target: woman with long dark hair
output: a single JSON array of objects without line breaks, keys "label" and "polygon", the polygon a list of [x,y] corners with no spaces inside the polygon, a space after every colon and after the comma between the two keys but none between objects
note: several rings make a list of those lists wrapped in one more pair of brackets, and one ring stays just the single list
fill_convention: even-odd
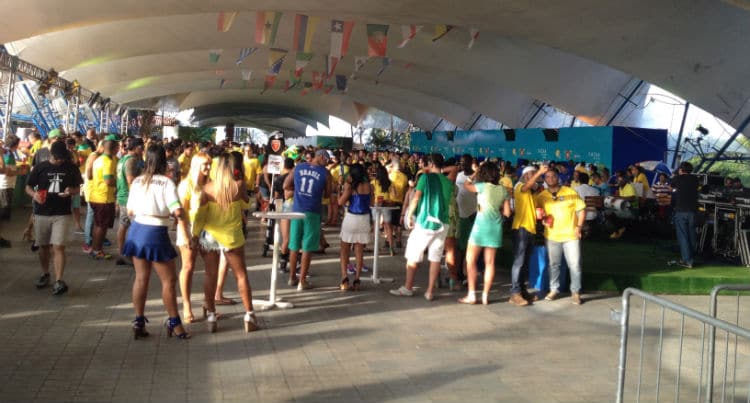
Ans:
[{"label": "woman with long dark hair", "polygon": [[[237,281],[238,289],[245,309],[244,322],[245,331],[249,332],[258,329],[258,322],[253,310],[251,290],[247,275],[244,251],[245,237],[243,231],[243,219],[242,210],[249,208],[249,198],[241,171],[236,174],[232,155],[225,153],[218,158],[216,179],[206,184],[194,225],[193,231],[200,234],[199,239],[202,255],[205,262],[205,270],[213,275],[218,271],[220,252],[223,254]],[[208,299],[205,309],[210,332],[216,331],[216,319],[215,300]]]},{"label": "woman with long dark hair", "polygon": [[502,246],[502,216],[509,217],[511,213],[510,208],[509,196],[504,186],[499,184],[500,174],[498,166],[491,162],[485,162],[480,166],[473,179],[468,179],[464,184],[464,188],[471,192],[477,193],[477,215],[469,237],[466,258],[467,263],[468,293],[466,297],[459,299],[459,303],[476,304],[475,290],[477,281],[477,259],[480,253],[484,252],[485,271],[482,298],[482,304],[487,305],[489,301],[488,296],[494,279],[495,267],[495,260],[497,249]]},{"label": "woman with long dark hair", "polygon": [[349,174],[345,182],[342,193],[339,197],[338,204],[343,206],[347,204],[346,213],[341,226],[341,244],[340,251],[341,279],[340,288],[343,292],[350,288],[349,280],[347,274],[347,267],[349,263],[350,251],[350,245],[355,244],[356,270],[355,278],[351,285],[351,289],[358,290],[360,283],[360,276],[363,266],[363,251],[370,238],[370,207],[372,203],[372,188],[369,183],[365,168],[359,164],[353,164],[349,170]]},{"label": "woman with long dark hair", "polygon": [[132,182],[127,207],[128,215],[133,217],[123,248],[123,255],[132,258],[136,273],[132,291],[132,299],[136,315],[133,325],[134,338],[138,339],[149,335],[145,328],[146,319],[144,315],[145,305],[152,266],[162,282],[162,300],[169,316],[165,324],[168,337],[174,335],[181,339],[186,339],[190,337],[183,327],[178,311],[176,293],[177,275],[175,261],[177,254],[171,243],[168,232],[171,216],[176,217],[183,232],[188,233],[184,211],[180,204],[175,183],[166,175],[167,167],[167,160],[164,147],[160,145],[151,145],[148,149],[143,173]]},{"label": "woman with long dark hair", "polygon": [[[374,162],[374,178],[371,182],[372,187],[372,191],[376,206],[387,206],[392,205],[391,200],[395,199],[394,190],[391,185],[391,181],[385,167],[379,162]],[[391,210],[384,210],[380,216],[389,249],[390,256],[395,256],[395,251],[393,241],[393,233],[391,223]],[[380,225],[377,221],[374,225]]]}]

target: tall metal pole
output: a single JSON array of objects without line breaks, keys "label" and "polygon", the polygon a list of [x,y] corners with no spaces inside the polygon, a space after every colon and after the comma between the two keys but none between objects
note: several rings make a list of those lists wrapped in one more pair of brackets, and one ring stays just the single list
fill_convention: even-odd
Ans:
[{"label": "tall metal pole", "polygon": [[683,135],[684,127],[690,104],[689,102],[686,102],[682,119],[680,127],[672,161],[671,166],[672,169],[676,168],[676,164],[678,157]]},{"label": "tall metal pole", "polygon": [[74,109],[73,114],[73,128],[78,128],[79,119],[80,99],[80,89],[79,87],[73,98]]},{"label": "tall metal pole", "polygon": [[64,121],[64,128],[66,133],[70,133],[72,130],[71,131],[70,120],[70,116],[71,108],[70,101],[66,100],[65,101],[66,105],[66,109]]},{"label": "tall metal pole", "polygon": [[4,115],[3,128],[3,139],[7,136],[9,131],[13,105],[14,89],[15,83],[17,59],[14,56],[11,60],[11,64],[8,76],[9,76],[7,89],[6,96],[6,106]]},{"label": "tall metal pole", "polygon": [[632,98],[639,89],[644,82],[643,80],[640,80],[633,90],[630,93],[622,103],[611,118],[608,121],[605,126],[610,126],[613,121],[617,118],[622,110],[625,106]]},{"label": "tall metal pole", "polygon": [[[748,115],[742,122],[738,127],[733,135],[727,140],[719,151],[711,158],[709,163],[703,171],[704,172],[708,172],[709,170],[720,157],[721,157],[731,144],[742,132],[747,126],[750,121],[750,115]],[[695,170],[697,173],[703,164],[703,161]]]},{"label": "tall metal pole", "polygon": [[528,128],[530,125],[547,104],[543,102],[543,103],[540,104],[535,112],[529,120],[524,126],[524,128]]}]

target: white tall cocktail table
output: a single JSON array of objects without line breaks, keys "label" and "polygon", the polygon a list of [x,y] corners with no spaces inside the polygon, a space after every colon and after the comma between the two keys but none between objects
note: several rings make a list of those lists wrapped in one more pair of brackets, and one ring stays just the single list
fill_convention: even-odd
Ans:
[{"label": "white tall cocktail table", "polygon": [[273,256],[271,270],[271,274],[269,296],[269,300],[253,300],[254,306],[259,306],[261,310],[269,310],[275,307],[283,309],[294,308],[293,304],[289,302],[284,302],[281,298],[276,296],[277,270],[279,260],[281,239],[280,226],[280,219],[287,219],[291,220],[302,219],[305,217],[303,213],[291,212],[255,212],[252,216],[262,219],[270,219],[275,220],[274,229]]},{"label": "white tall cocktail table", "polygon": [[367,280],[371,281],[375,284],[378,284],[382,282],[386,282],[390,283],[394,281],[394,278],[380,277],[378,275],[379,240],[379,235],[380,231],[379,222],[384,211],[391,211],[399,209],[399,207],[387,206],[374,206],[370,208],[374,213],[373,217],[374,225],[374,245],[372,275],[371,277],[362,277],[362,280]]}]

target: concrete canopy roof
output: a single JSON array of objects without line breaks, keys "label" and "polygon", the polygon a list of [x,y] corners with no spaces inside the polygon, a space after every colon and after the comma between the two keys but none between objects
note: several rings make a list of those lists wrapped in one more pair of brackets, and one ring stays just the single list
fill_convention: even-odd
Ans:
[{"label": "concrete canopy roof", "polygon": [[[511,126],[521,126],[524,113],[535,99],[592,122],[599,120],[624,86],[635,76],[670,91],[735,126],[750,113],[750,55],[746,38],[750,37],[747,2],[640,0],[604,3],[592,0],[553,1],[435,0],[332,1],[328,0],[245,1],[239,0],[137,0],[117,1],[71,0],[52,2],[41,0],[0,0],[0,9],[6,17],[0,38],[14,54],[41,67],[58,69],[66,79],[78,79],[84,86],[122,103],[141,106],[153,100],[183,108],[202,108],[204,120],[266,114],[278,107],[280,121],[301,121],[288,115],[289,109],[306,119],[330,114],[355,124],[362,115],[355,102],[376,107],[429,129],[440,118],[461,127],[476,112]],[[335,73],[350,75],[354,69],[354,56],[367,56],[366,23],[390,24],[387,54],[392,63],[374,84],[381,60],[372,58],[350,83],[347,93],[314,91],[302,97],[297,89],[285,93],[282,89],[295,60],[292,45],[294,15],[298,13],[321,18],[312,42],[314,57],[305,70],[304,81],[310,81],[311,71],[324,71],[324,57],[330,52],[330,19],[356,21],[348,54],[339,64]],[[275,46],[290,50],[274,88],[261,95],[269,47],[254,43],[255,11],[283,11]],[[402,23],[425,26],[407,46],[399,50]],[[218,12],[239,12],[228,32],[217,31]],[[438,42],[431,42],[434,24],[449,24],[457,27]],[[241,48],[261,47],[240,65],[234,64]],[[470,28],[479,29],[480,36],[472,50],[467,49]],[[224,50],[218,63],[210,63],[208,55],[210,49]],[[254,76],[248,83],[242,82],[240,70],[251,70]],[[215,105],[246,105],[225,112]],[[227,81],[219,88],[221,77]]]}]

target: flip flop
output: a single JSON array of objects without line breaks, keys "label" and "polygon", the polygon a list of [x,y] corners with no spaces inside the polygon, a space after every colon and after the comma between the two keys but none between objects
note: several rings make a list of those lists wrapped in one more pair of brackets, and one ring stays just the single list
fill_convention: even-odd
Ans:
[{"label": "flip flop", "polygon": [[229,298],[223,298],[221,299],[216,299],[215,302],[216,305],[233,305],[237,304],[237,301],[234,300]]}]

